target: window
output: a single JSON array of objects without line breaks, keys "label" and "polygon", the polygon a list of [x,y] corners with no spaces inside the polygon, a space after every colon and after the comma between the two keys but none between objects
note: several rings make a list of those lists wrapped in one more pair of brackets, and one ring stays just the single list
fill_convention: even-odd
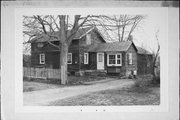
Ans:
[{"label": "window", "polygon": [[122,55],[120,54],[108,54],[107,58],[108,56],[107,60],[108,58],[108,60],[107,64],[108,62],[108,66],[121,66],[122,64]]},{"label": "window", "polygon": [[132,60],[133,62],[132,57],[132,53],[129,53],[127,54],[128,58],[128,64],[132,64]]},{"label": "window", "polygon": [[116,64],[116,61],[115,63],[116,59],[116,55],[109,55],[109,64]]},{"label": "window", "polygon": [[88,64],[88,58],[89,60],[88,54],[89,53],[84,53],[84,64]]},{"label": "window", "polygon": [[72,64],[72,53],[68,53],[67,60],[67,64]]},{"label": "window", "polygon": [[101,53],[102,54],[98,54],[98,62],[103,62],[103,54]]},{"label": "window", "polygon": [[91,34],[87,34],[86,37],[86,44],[89,45],[91,44]]},{"label": "window", "polygon": [[40,54],[39,56],[39,60],[40,64],[45,64],[45,54]]}]

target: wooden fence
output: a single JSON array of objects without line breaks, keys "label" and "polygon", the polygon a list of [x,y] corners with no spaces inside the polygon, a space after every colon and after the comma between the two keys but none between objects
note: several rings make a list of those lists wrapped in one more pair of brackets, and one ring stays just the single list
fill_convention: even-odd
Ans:
[{"label": "wooden fence", "polygon": [[23,76],[26,77],[31,78],[35,78],[50,79],[60,79],[60,73],[61,73],[60,69],[56,69],[46,68],[42,68],[28,67],[23,67]]}]

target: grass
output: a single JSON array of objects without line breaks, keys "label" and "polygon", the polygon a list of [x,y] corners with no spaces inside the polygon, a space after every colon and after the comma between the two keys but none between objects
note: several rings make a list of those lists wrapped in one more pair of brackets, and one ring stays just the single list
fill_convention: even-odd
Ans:
[{"label": "grass", "polygon": [[[47,80],[41,79],[30,79],[24,78],[23,85],[23,92],[27,92],[40,90],[49,89],[55,88],[66,87],[64,86],[66,85],[61,85],[60,82],[60,80],[56,79]],[[80,77],[76,76],[68,76],[68,78],[69,84],[67,85],[66,86],[82,85],[85,83],[83,82],[97,81],[101,80],[106,79],[106,77],[90,76],[84,76]]]},{"label": "grass", "polygon": [[122,90],[118,89],[106,90],[98,92],[88,93],[90,94],[81,95],[74,97],[69,98],[56,101],[50,103],[49,105],[52,106],[90,106],[110,106],[129,105],[159,105],[160,103],[159,87],[151,87],[150,89],[149,87],[149,92],[144,92],[140,93],[140,92],[133,91],[130,89]]},{"label": "grass", "polygon": [[129,88],[117,89],[105,90],[97,92],[89,93],[82,95],[77,96],[51,102],[51,103],[48,104],[51,106],[94,106],[110,106],[129,105],[159,105],[160,103],[160,89],[159,85],[156,85],[152,84],[151,79],[152,81],[152,76],[139,76],[136,80],[135,84],[131,87]]},{"label": "grass", "polygon": [[61,86],[59,85],[49,84],[36,82],[30,81],[23,81],[23,92],[27,92],[41,90],[48,89],[57,88]]},{"label": "grass", "polygon": [[[116,89],[106,90],[90,93],[85,94],[68,98],[51,102],[50,104],[49,102],[49,106],[109,106],[130,105],[159,105],[160,103],[160,89],[159,85],[153,85],[151,81],[152,77],[150,76],[138,76],[134,85],[135,86],[129,87],[131,88]],[[45,80],[35,79],[37,80],[32,80],[30,81],[24,80],[24,84],[23,82],[24,87],[23,92],[39,90],[54,88],[64,87],[64,85],[60,85],[59,81],[57,80]],[[82,85],[84,81],[85,82],[96,81],[101,80],[106,78],[108,77],[87,76],[79,77],[73,76],[69,76],[68,78],[70,85]]]}]

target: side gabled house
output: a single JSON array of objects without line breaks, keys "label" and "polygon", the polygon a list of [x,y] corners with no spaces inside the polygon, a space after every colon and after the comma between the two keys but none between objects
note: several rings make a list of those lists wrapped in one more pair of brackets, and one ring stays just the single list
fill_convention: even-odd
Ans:
[{"label": "side gabled house", "polygon": [[[90,59],[91,54],[88,53],[88,50],[89,46],[96,46],[96,44],[103,43],[105,43],[105,41],[100,33],[96,28],[88,27],[86,28],[82,28],[76,33],[75,37],[72,41],[71,45],[69,46],[68,61],[68,71],[71,72],[75,72],[85,68],[88,67],[88,69],[95,69],[94,66],[95,68],[94,64]],[[44,35],[42,35],[40,36],[35,38],[30,41],[31,45],[31,63],[33,67],[46,67],[50,68],[57,69],[59,68],[60,58],[59,60],[60,54],[59,49],[51,45],[47,42],[48,40]],[[53,42],[53,43],[57,45],[61,44],[55,39],[50,39],[49,41]]]},{"label": "side gabled house", "polygon": [[[137,73],[137,53],[138,51],[134,43],[130,41],[119,42],[107,43],[104,39],[100,32],[95,28],[91,28],[87,27],[89,28],[82,28],[77,32],[76,36],[72,41],[72,43],[69,48],[68,59],[68,71],[70,72],[87,71],[89,70],[94,71],[104,71],[108,73],[115,73],[125,76],[123,75],[128,75],[133,73],[133,72]],[[32,40],[31,41],[31,62],[32,66],[37,67],[59,68],[59,60],[60,53],[58,49],[48,43],[46,38],[42,35],[41,37],[37,37]],[[49,41],[51,41],[55,44],[59,45],[59,41],[53,39]]]}]

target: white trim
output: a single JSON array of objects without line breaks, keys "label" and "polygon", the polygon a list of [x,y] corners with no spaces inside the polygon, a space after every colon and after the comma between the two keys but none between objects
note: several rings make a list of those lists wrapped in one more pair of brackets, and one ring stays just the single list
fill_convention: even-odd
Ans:
[{"label": "white trim", "polygon": [[[112,52],[111,54],[107,54],[107,65],[110,66],[122,66],[122,53],[115,53],[113,54]],[[115,64],[109,64],[109,55],[115,55]],[[120,55],[120,64],[117,64],[117,58],[118,60],[117,55]]]},{"label": "white trim", "polygon": [[[67,58],[67,64],[72,64],[72,53],[68,53],[68,55],[70,55],[71,57],[70,57],[70,60],[71,62],[70,63],[68,63],[68,58]],[[68,57],[68,56],[67,56]]]},{"label": "white trim", "polygon": [[[84,53],[84,64],[88,64],[89,62],[89,54],[88,53]],[[85,62],[85,57],[87,54],[87,58]]]},{"label": "white trim", "polygon": [[[97,53],[97,70],[104,70],[104,53],[99,53]],[[99,62],[99,55],[101,54],[102,56],[102,61]]]},{"label": "white trim", "polygon": [[[45,64],[45,55],[44,53],[40,54],[39,55],[39,64]],[[43,56],[44,58],[42,58]],[[44,59],[44,60],[43,61],[43,59]]]}]

